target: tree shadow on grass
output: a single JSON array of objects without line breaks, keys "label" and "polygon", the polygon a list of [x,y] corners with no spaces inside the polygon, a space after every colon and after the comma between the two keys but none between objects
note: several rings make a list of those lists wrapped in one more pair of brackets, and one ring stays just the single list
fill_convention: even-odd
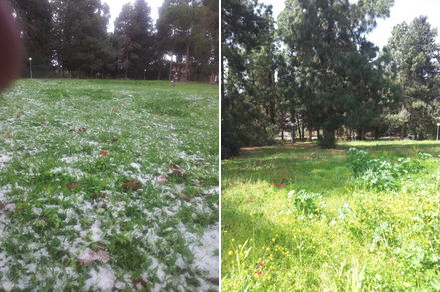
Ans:
[{"label": "tree shadow on grass", "polygon": [[371,141],[356,145],[349,145],[342,143],[335,149],[320,149],[316,143],[309,142],[290,145],[242,148],[241,155],[234,159],[223,161],[222,166],[222,191],[236,184],[259,184],[264,182],[271,186],[289,189],[302,189],[312,192],[330,193],[335,192],[344,192],[352,180],[352,176],[346,161],[346,152],[351,148],[368,150],[377,158],[384,156],[390,159],[401,157],[412,157],[416,152],[429,153],[437,157],[440,153],[440,143],[394,141],[389,144],[383,144],[379,141]]},{"label": "tree shadow on grass", "polygon": [[314,192],[330,192],[344,186],[349,178],[349,171],[345,164],[345,151],[338,149],[321,150],[315,143],[302,143],[291,147],[284,146],[270,147],[266,147],[254,149],[244,149],[241,156],[236,159],[223,162],[222,175],[222,189],[228,188],[236,184],[260,184],[264,182],[271,186],[281,189],[303,189]]}]

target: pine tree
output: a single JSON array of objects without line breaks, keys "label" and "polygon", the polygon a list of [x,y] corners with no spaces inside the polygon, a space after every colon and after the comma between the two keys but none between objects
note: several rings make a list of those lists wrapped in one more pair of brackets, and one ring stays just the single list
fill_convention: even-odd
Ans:
[{"label": "pine tree", "polygon": [[55,39],[53,36],[53,26],[52,15],[53,11],[51,6],[49,0],[13,0],[11,2],[15,13],[14,14],[18,23],[20,24],[23,42],[26,49],[25,60],[24,64],[28,64],[27,58],[32,57],[32,64],[34,75],[39,77],[43,77],[49,75],[52,69],[53,52],[55,45]]}]

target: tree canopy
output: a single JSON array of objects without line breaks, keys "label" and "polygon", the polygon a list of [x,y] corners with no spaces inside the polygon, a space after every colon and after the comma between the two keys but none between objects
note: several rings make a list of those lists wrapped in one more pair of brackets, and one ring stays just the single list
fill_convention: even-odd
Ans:
[{"label": "tree canopy", "polygon": [[[181,73],[186,80],[214,81],[218,71],[218,4],[211,0],[199,1],[178,1],[164,0],[156,26],[151,17],[151,9],[146,0],[137,0],[133,3],[125,4],[115,22],[115,32],[107,32],[110,14],[108,5],[99,0],[13,0],[14,16],[21,26],[23,40],[27,51],[25,58],[32,57],[34,76],[45,77],[64,75],[73,77],[151,79],[167,79],[172,71]],[[27,72],[29,68],[25,67],[22,72]]]},{"label": "tree canopy", "polygon": [[338,0],[287,0],[285,8],[275,22],[271,13],[271,7],[252,0],[243,1],[227,0],[222,5],[222,134],[225,157],[242,146],[272,144],[279,135],[284,139],[284,131],[290,131],[293,143],[296,138],[306,139],[305,129],[309,131],[309,139],[315,132],[322,147],[335,147],[336,136],[364,139],[367,135],[376,139],[385,134],[392,135],[398,133],[403,138],[410,132],[420,139],[433,137],[438,110],[438,90],[439,48],[435,41],[438,32],[430,26],[425,16],[418,17],[408,26],[405,22],[395,27],[388,45],[381,50],[366,37],[376,26],[377,19],[388,17],[393,4],[391,0],[366,0],[360,1]]}]

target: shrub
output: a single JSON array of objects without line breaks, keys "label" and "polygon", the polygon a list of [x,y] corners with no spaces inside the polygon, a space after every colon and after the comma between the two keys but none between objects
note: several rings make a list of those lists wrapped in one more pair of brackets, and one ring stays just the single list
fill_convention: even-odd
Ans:
[{"label": "shrub", "polygon": [[362,174],[368,169],[370,168],[370,163],[371,161],[368,156],[369,156],[367,151],[362,150],[358,150],[355,148],[350,148],[348,152],[347,153],[347,159],[348,165],[350,169],[356,177],[358,177]]},{"label": "shrub", "polygon": [[352,148],[348,150],[347,159],[348,166],[351,170],[356,178],[363,182],[368,188],[372,188],[379,191],[395,191],[400,189],[401,185],[400,181],[403,176],[409,174],[417,173],[424,169],[424,167],[419,159],[401,158],[394,162],[383,158],[379,159],[370,159],[367,151],[359,150]]},{"label": "shrub", "polygon": [[288,195],[291,196],[295,195],[294,202],[294,204],[297,210],[307,216],[315,215],[319,215],[321,207],[319,206],[317,201],[321,199],[322,199],[322,194],[318,193],[308,193],[304,190],[300,190],[296,195],[294,191],[289,192]]}]

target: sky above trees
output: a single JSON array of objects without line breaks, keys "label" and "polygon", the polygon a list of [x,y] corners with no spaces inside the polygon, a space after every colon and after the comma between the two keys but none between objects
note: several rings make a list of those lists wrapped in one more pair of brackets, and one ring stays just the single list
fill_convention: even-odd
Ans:
[{"label": "sky above trees", "polygon": [[[108,4],[110,8],[111,17],[107,28],[109,32],[113,32],[114,30],[114,23],[116,19],[121,11],[123,5],[129,2],[134,4],[134,0],[103,0],[103,2]],[[148,6],[151,8],[151,18],[152,18],[154,23],[155,23],[159,16],[158,8],[162,5],[163,1],[164,0],[153,0],[151,1],[147,1]]]},{"label": "sky above trees", "polygon": [[[410,1],[406,0],[396,0],[390,11],[390,17],[386,19],[378,19],[377,26],[372,33],[369,34],[369,40],[379,47],[382,48],[388,41],[391,36],[391,33],[394,26],[405,21],[408,23],[418,16],[423,15],[427,16],[432,27],[439,29],[440,27],[440,19],[438,16],[438,11],[440,11],[440,1],[436,0],[414,0]],[[275,20],[278,14],[284,9],[284,1],[276,0],[260,0],[261,3],[269,4],[273,6],[273,13]],[[437,37],[437,41],[439,41],[440,37]],[[350,2],[356,2],[355,0]]]}]

